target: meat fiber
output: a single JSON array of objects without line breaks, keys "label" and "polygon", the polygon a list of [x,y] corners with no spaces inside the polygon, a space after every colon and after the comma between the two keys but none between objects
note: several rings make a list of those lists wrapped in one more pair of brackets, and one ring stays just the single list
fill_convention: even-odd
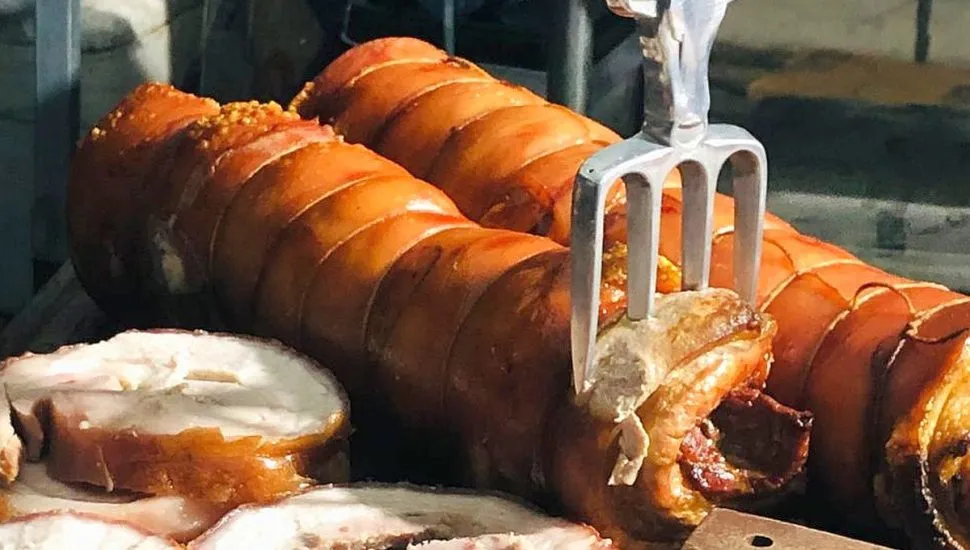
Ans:
[{"label": "meat fiber", "polygon": [[128,524],[75,513],[44,513],[24,517],[0,524],[0,548],[7,550],[62,550],[68,548],[76,550],[175,550],[181,547],[173,541],[143,532]]},{"label": "meat fiber", "polygon": [[358,485],[346,487],[334,486],[317,488],[270,505],[242,507],[230,513],[210,530],[189,545],[189,550],[226,550],[242,548],[259,548],[263,550],[286,550],[294,548],[336,548],[376,550],[400,548],[520,548],[578,550],[612,548],[610,541],[602,539],[591,528],[547,516],[531,508],[499,496],[407,486]]}]

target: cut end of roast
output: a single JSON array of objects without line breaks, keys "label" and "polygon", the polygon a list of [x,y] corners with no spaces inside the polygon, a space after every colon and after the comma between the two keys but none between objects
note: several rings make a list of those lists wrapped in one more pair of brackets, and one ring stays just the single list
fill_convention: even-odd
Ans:
[{"label": "cut end of roast", "polygon": [[29,516],[5,523],[0,524],[0,548],[7,550],[60,550],[68,548],[79,550],[172,550],[180,548],[175,542],[143,532],[132,526],[95,517],[73,513],[52,513]]},{"label": "cut end of roast", "polygon": [[298,548],[343,548],[392,549],[434,541],[434,548],[509,548],[501,542],[515,542],[511,547],[572,549],[609,548],[611,544],[588,527],[548,516],[525,506],[498,496],[398,485],[363,485],[350,487],[329,486],[317,488],[270,505],[242,507],[230,513],[211,529],[188,546],[194,550],[211,550],[250,547],[268,550]]},{"label": "cut end of roast", "polygon": [[[811,416],[785,407],[761,393],[767,374],[770,341],[775,329],[772,318],[756,311],[731,290],[713,288],[657,296],[652,316],[639,322],[623,318],[602,330],[597,340],[594,372],[581,397],[596,420],[615,422],[620,454],[609,483],[633,486],[643,466],[651,468],[650,456],[670,456],[679,441],[679,457],[685,484],[714,502],[773,491],[783,487],[802,470],[806,460]],[[641,419],[642,407],[653,410]]]},{"label": "cut end of roast", "polygon": [[[620,319],[600,330],[594,358],[596,369],[588,384],[558,421],[556,445],[561,455],[554,467],[558,483],[565,488],[565,504],[577,516],[601,528],[604,534],[622,542],[680,540],[717,505],[757,506],[776,501],[796,489],[806,461],[812,416],[784,406],[762,394],[772,355],[771,346],[776,326],[771,316],[759,312],[730,290],[712,288],[658,296],[652,316],[640,322]],[[602,471],[602,478],[583,478],[583,471]],[[595,439],[596,446],[580,442]]]},{"label": "cut end of roast", "polygon": [[89,483],[108,490],[123,489],[152,494],[178,494],[220,502],[267,500],[305,486],[307,469],[315,462],[324,461],[347,435],[349,407],[342,388],[318,363],[273,341],[195,331],[127,331],[97,344],[70,346],[46,355],[28,354],[5,362],[0,374],[28,448],[35,459],[43,452],[53,477],[61,481]]}]

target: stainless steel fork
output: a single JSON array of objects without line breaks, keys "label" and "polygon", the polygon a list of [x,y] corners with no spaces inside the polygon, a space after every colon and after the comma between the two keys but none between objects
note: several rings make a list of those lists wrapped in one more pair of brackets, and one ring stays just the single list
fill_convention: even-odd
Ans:
[{"label": "stainless steel fork", "polygon": [[614,14],[637,19],[644,59],[645,96],[643,129],[637,135],[599,151],[580,167],[573,193],[571,239],[572,359],[575,391],[582,393],[590,373],[597,332],[604,234],[604,210],[608,190],[618,179],[624,182],[627,194],[628,294],[627,316],[636,321],[649,317],[654,299],[659,249],[661,202],[664,181],[674,168],[680,168],[683,184],[682,248],[682,289],[692,291],[708,286],[713,232],[713,202],[720,170],[728,162],[732,162],[735,206],[734,289],[747,301],[755,300],[760,263],[767,182],[767,160],[763,145],[747,131],[734,125],[708,124],[710,101],[708,66],[714,40],[730,0],[606,0]]}]

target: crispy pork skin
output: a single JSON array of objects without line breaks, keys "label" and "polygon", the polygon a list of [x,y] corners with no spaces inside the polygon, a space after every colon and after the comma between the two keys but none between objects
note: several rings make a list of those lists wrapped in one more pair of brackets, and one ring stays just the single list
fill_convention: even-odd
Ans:
[{"label": "crispy pork skin", "polygon": [[341,387],[318,363],[273,341],[197,331],[127,331],[99,343],[66,347],[49,354],[30,354],[7,360],[0,370],[0,380],[6,388],[32,459],[45,458],[52,477],[65,482],[83,482],[111,491],[116,488],[156,495],[179,495],[223,504],[265,500],[306,485],[314,469],[335,453],[348,433],[348,404]]},{"label": "crispy pork skin", "polygon": [[45,513],[27,516],[0,524],[0,548],[7,550],[61,550],[69,548],[79,550],[175,550],[181,547],[173,541],[146,533],[128,524],[82,514],[66,513]]},{"label": "crispy pork skin", "polygon": [[536,510],[500,496],[436,489],[406,485],[356,485],[319,487],[270,505],[242,507],[230,513],[212,528],[189,545],[190,550],[225,550],[247,547],[275,550],[298,548],[339,548],[376,550],[416,546],[423,549],[423,541],[434,541],[427,546],[437,548],[467,548],[466,544],[486,543],[488,548],[522,548],[575,550],[612,548],[610,541],[601,538],[589,527],[544,515]]}]

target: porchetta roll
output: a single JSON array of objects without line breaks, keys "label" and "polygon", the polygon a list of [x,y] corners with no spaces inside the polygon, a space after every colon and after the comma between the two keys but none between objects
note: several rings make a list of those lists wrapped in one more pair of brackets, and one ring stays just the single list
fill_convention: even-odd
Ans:
[{"label": "porchetta roll", "polygon": [[[508,491],[526,498],[549,499],[619,543],[635,547],[646,542],[676,543],[716,504],[765,501],[786,491],[800,471],[807,451],[810,417],[776,403],[761,392],[769,364],[775,323],[725,290],[670,294],[659,299],[657,321],[626,323],[622,253],[607,256],[597,376],[578,398],[570,386],[569,327],[569,250],[547,238],[477,225],[443,192],[361,145],[323,138],[299,144],[272,139],[259,148],[264,163],[254,170],[198,179],[188,198],[185,184],[154,178],[152,204],[134,203],[133,209],[166,213],[158,247],[143,249],[147,266],[195,266],[193,287],[212,295],[225,321],[237,330],[280,339],[331,367],[355,403],[389,412],[393,425],[369,414],[359,417],[358,433],[390,437],[401,431],[413,440],[434,442],[419,452],[433,455],[441,484],[446,470],[459,470],[461,483]],[[228,116],[223,112],[193,123],[173,142],[158,144],[166,164],[217,175],[226,158],[243,157],[254,122]],[[184,287],[184,269],[144,270],[144,287],[161,294]],[[210,129],[223,148],[212,155],[196,141]],[[774,434],[771,445],[752,444],[765,429]],[[245,109],[280,118],[271,105]],[[283,119],[282,132],[297,124]],[[652,347],[634,345],[646,337]],[[127,159],[116,157],[119,171]]]},{"label": "porchetta roll", "polygon": [[[970,389],[963,381],[965,339],[970,326],[965,297],[938,284],[908,280],[872,266],[839,247],[802,234],[770,213],[765,223],[763,264],[757,294],[758,308],[778,323],[773,342],[774,363],[767,380],[767,393],[786,405],[811,410],[815,419],[808,473],[820,494],[827,495],[848,528],[860,535],[892,527],[904,531],[916,547],[970,548],[970,515],[967,511],[965,463],[970,433],[970,421],[962,414]],[[590,155],[618,139],[592,121],[550,104],[512,85],[482,77],[478,67],[417,45],[413,39],[385,38],[354,47],[318,75],[290,104],[302,116],[332,123],[338,132],[375,148],[447,192],[467,216],[486,225],[545,235],[567,245],[572,183],[579,167]],[[712,285],[731,287],[734,206],[730,196],[715,196]],[[672,274],[680,263],[682,198],[675,172],[664,190],[660,240],[661,262]],[[621,188],[608,203],[606,229],[607,253],[624,250],[626,211]],[[387,85],[391,69],[400,86]]]}]

